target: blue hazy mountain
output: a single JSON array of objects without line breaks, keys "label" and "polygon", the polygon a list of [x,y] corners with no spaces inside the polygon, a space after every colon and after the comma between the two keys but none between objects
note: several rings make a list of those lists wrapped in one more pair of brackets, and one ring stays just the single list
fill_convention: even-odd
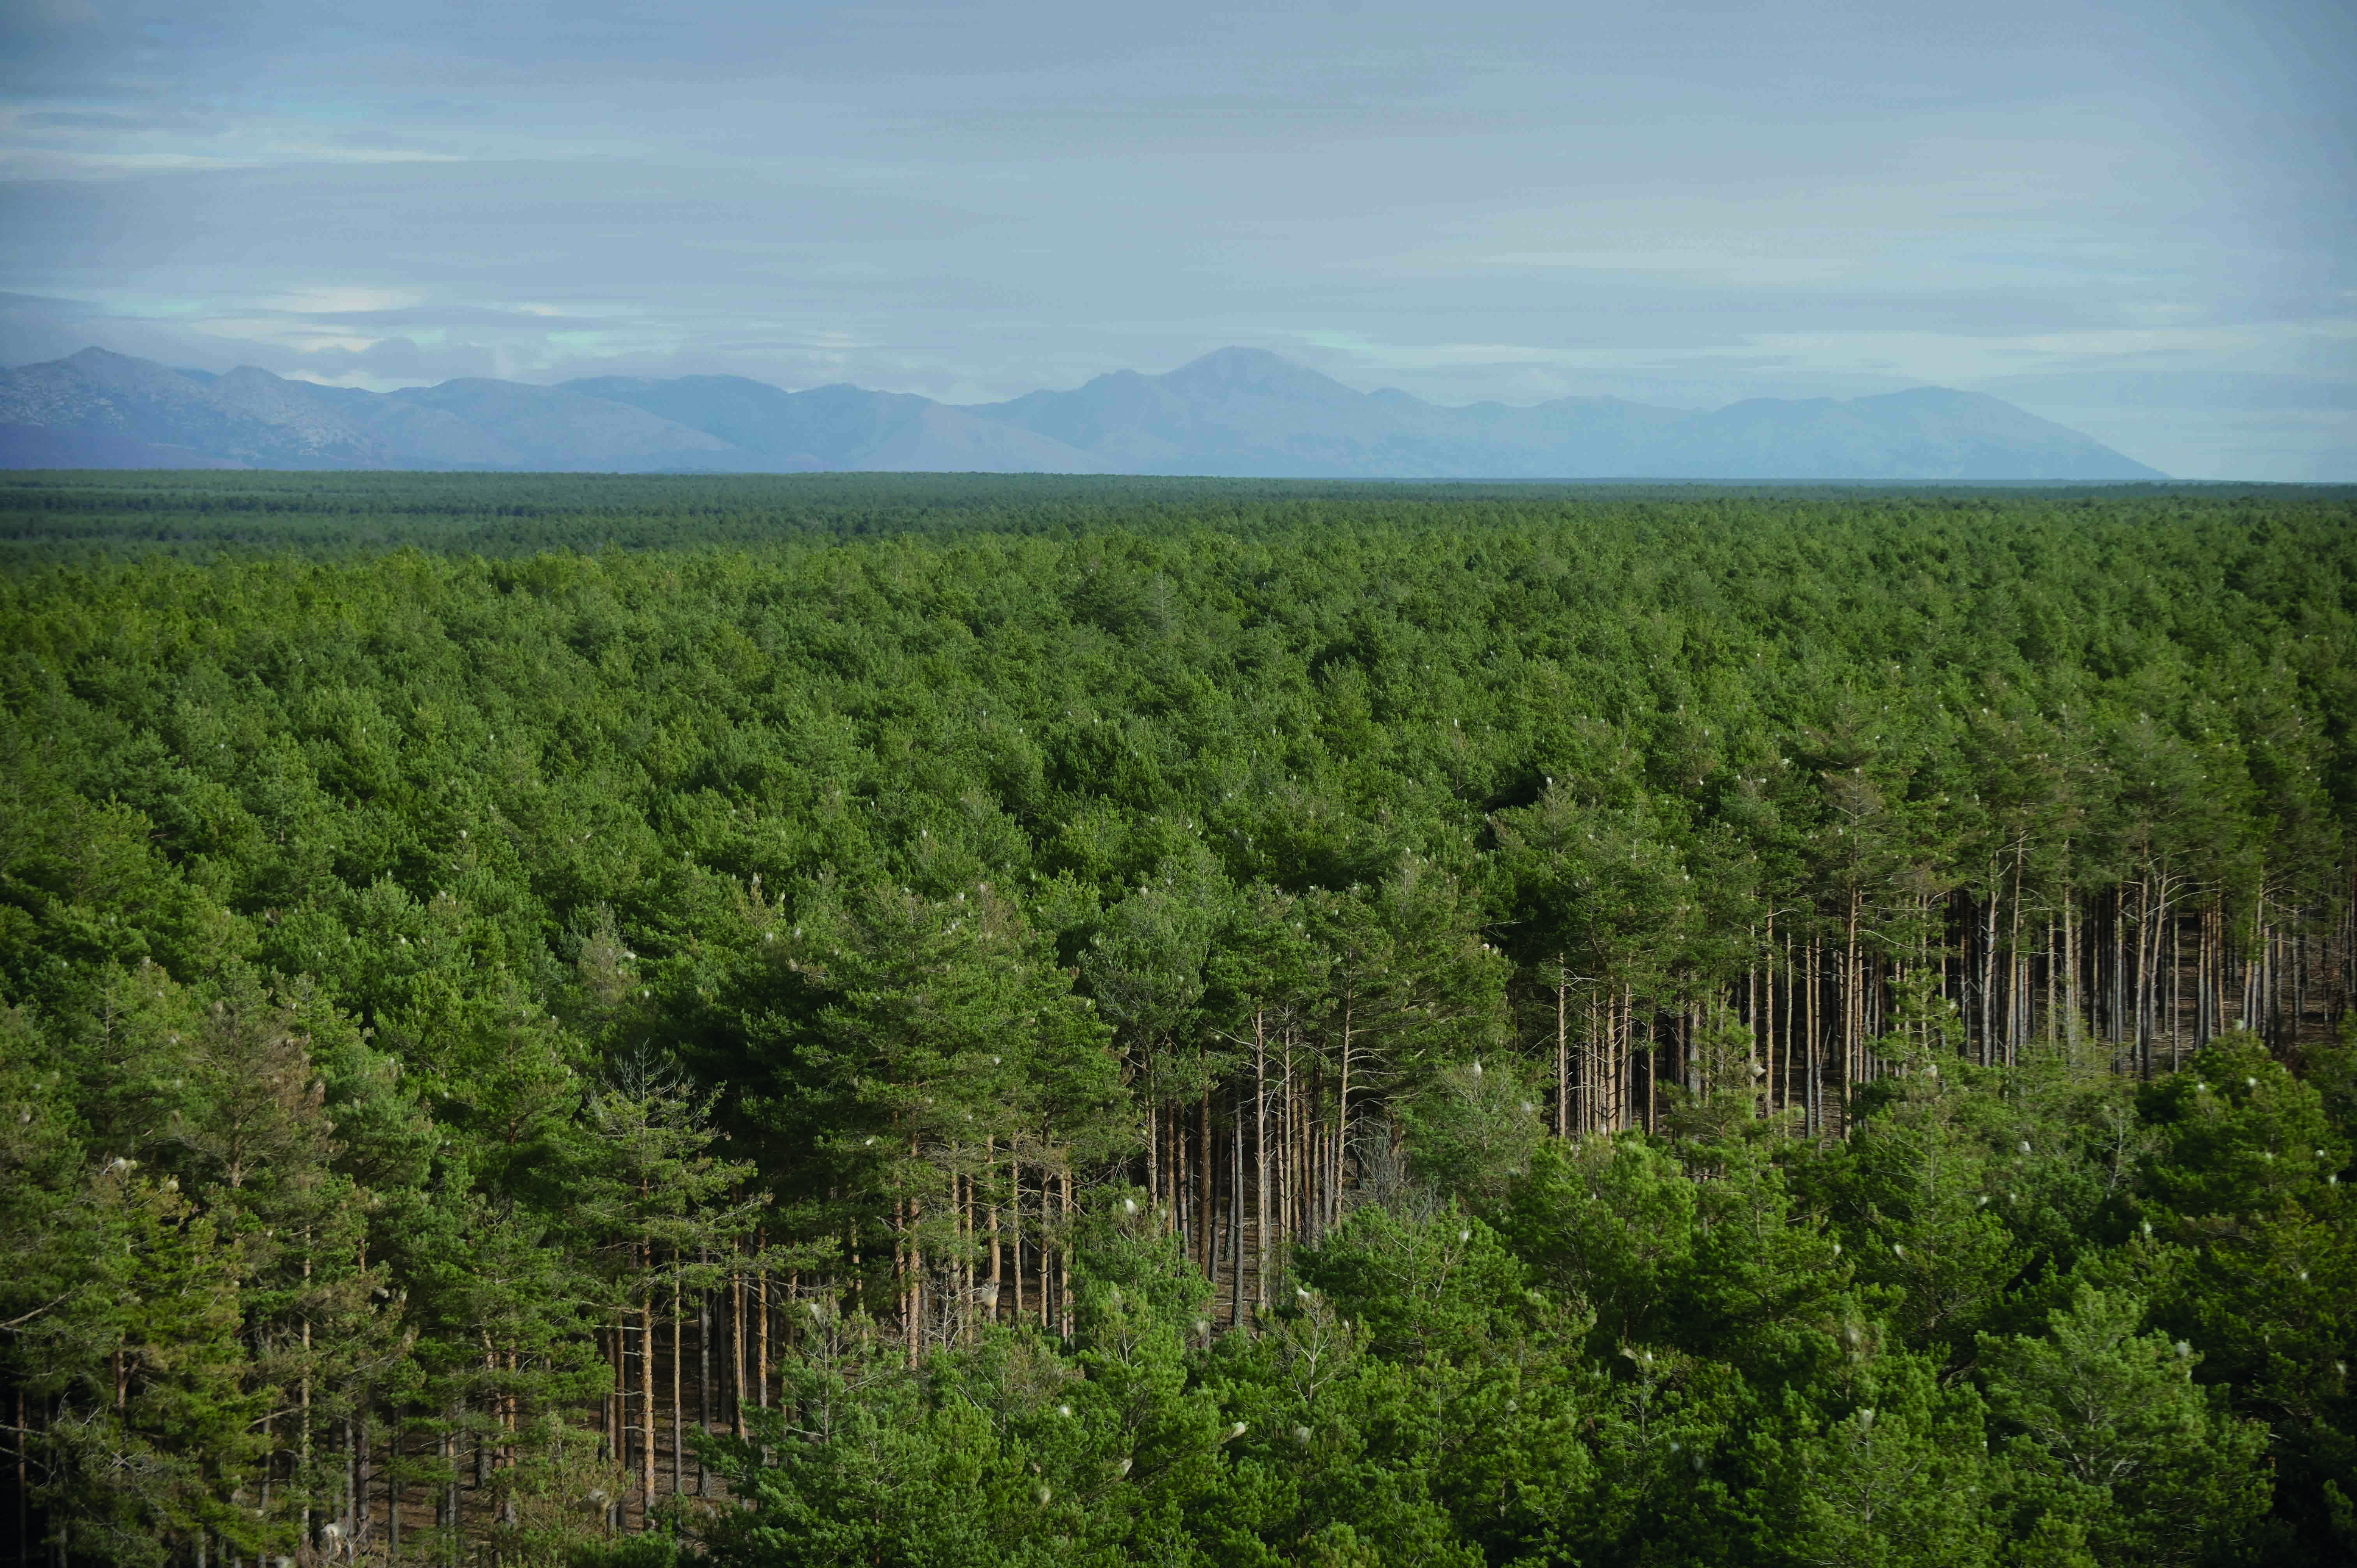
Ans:
[{"label": "blue hazy mountain", "polygon": [[1489,403],[1457,408],[1431,404],[1393,389],[1364,394],[1271,353],[1230,348],[1157,377],[1115,371],[1070,392],[1044,392],[973,410],[1094,454],[1123,472],[1427,478],[1606,478],[2123,480],[2164,477],[2082,435],[1981,394],[1930,388],[1845,402],[1753,400],[1705,414],[1652,407],[1609,398],[1569,398],[1521,408]]},{"label": "blue hazy mountain", "polygon": [[1017,427],[911,394],[881,392],[837,383],[796,393],[739,377],[696,376],[669,380],[600,378],[565,382],[565,390],[623,403],[723,439],[740,451],[768,459],[764,468],[1081,472],[1096,467],[1083,452]]},{"label": "blue hazy mountain", "polygon": [[1932,388],[1848,400],[1753,400],[1700,413],[1603,398],[1567,398],[1529,406],[1432,404],[1394,389],[1364,393],[1270,352],[1228,348],[1157,376],[1118,371],[1067,391],[1039,391],[1006,403],[965,407],[841,384],[794,392],[738,377],[590,378],[551,387],[473,378],[381,394],[286,380],[253,368],[208,375],[95,349],[0,372],[0,467],[210,467],[630,471],[922,471],[1081,472],[1261,477],[1955,480],[2136,480],[2165,477],[2080,434],[1985,395]]}]

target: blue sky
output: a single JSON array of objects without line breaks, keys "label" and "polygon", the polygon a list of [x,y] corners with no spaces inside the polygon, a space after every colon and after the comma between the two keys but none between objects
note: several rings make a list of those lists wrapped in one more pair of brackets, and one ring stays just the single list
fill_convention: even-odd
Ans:
[{"label": "blue sky", "polygon": [[1335,0],[1245,6],[515,4],[351,8],[312,3],[13,0],[0,24],[0,363],[101,345],[213,369],[240,364],[377,389],[464,375],[736,372],[793,387],[839,381],[976,402],[1125,367],[1158,371],[1229,343],[1272,348],[1362,388],[1394,385],[1446,403],[1603,393],[1683,406],[1943,384],[1994,392],[2181,477],[2357,480],[2357,7],[2344,3],[1519,5]]}]

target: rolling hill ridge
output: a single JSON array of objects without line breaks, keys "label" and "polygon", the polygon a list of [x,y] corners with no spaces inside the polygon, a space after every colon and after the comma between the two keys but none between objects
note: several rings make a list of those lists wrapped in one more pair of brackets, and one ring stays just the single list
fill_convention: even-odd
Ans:
[{"label": "rolling hill ridge", "polygon": [[900,471],[1100,473],[1290,478],[2023,480],[2118,481],[2166,477],[2081,434],[1983,394],[1931,387],[1850,400],[1752,400],[1700,413],[1606,398],[1566,398],[1532,406],[1433,404],[1392,388],[1365,393],[1268,351],[1230,348],[1159,375],[1117,371],[1067,391],[1038,391],[1001,403],[964,406],[842,384],[792,392],[740,377],[587,378],[552,386],[470,378],[381,394],[289,380],[250,367],[215,376],[90,348],[65,359],[0,371],[0,467],[189,467],[670,472]]}]

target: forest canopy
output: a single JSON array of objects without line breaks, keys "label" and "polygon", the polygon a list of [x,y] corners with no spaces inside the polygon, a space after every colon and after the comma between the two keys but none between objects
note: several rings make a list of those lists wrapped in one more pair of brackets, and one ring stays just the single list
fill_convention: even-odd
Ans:
[{"label": "forest canopy", "polygon": [[2331,1563],[2357,1554],[2357,1230],[2352,1230],[2352,807],[2357,800],[2357,501],[2333,491],[1788,491],[817,477],[787,480],[211,474],[13,478],[0,491],[0,1251],[12,1532],[25,1561],[852,1563]]}]

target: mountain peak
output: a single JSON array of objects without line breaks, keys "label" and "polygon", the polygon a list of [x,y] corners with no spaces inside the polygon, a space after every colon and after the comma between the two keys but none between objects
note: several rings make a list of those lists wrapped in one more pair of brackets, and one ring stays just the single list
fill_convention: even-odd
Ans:
[{"label": "mountain peak", "polygon": [[1214,350],[1153,380],[1177,389],[1219,388],[1230,390],[1331,396],[1339,392],[1356,399],[1361,395],[1320,372],[1266,349],[1232,346]]},{"label": "mountain peak", "polygon": [[1174,376],[1192,372],[1229,374],[1265,373],[1275,371],[1298,371],[1304,368],[1271,350],[1232,345],[1210,351],[1168,373]]}]

